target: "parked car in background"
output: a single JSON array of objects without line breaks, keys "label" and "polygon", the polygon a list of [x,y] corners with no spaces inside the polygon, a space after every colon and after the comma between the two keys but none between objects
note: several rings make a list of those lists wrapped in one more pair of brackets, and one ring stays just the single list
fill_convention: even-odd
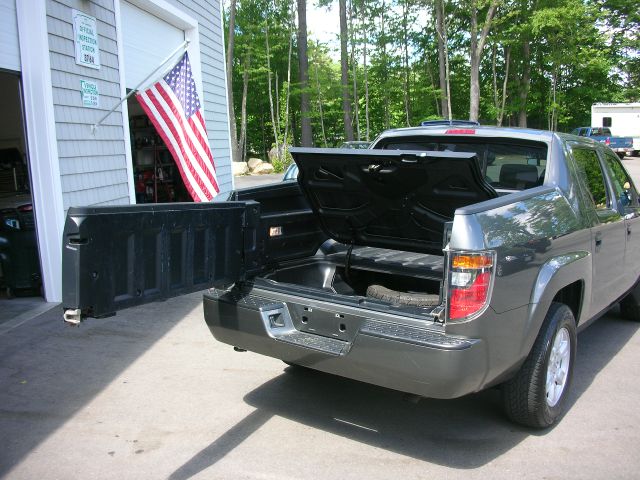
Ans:
[{"label": "parked car in background", "polygon": [[297,164],[293,163],[289,165],[289,166],[285,172],[282,181],[286,181],[297,180],[298,173],[298,169]]},{"label": "parked car in background", "polygon": [[66,321],[77,325],[85,316],[100,317],[133,306],[210,287],[204,296],[204,317],[214,338],[241,351],[248,350],[298,365],[430,398],[454,398],[492,387],[500,387],[506,416],[521,424],[542,429],[556,423],[566,409],[576,355],[577,333],[619,301],[623,317],[640,321],[640,206],[638,192],[617,156],[606,145],[573,135],[524,129],[486,127],[452,122],[386,131],[366,150],[295,148],[290,150],[299,170],[296,180],[231,192],[227,199],[212,203],[69,208],[64,234],[63,261],[63,303]]},{"label": "parked car in background", "polygon": [[632,155],[634,151],[633,138],[629,137],[619,137],[613,136],[610,129],[605,127],[580,127],[573,130],[571,133],[578,136],[587,137],[604,144],[609,147],[621,158]]},{"label": "parked car in background", "polygon": [[371,142],[363,141],[346,141],[348,142],[343,142],[340,146],[340,148],[359,149],[364,149],[368,148],[371,144]]}]

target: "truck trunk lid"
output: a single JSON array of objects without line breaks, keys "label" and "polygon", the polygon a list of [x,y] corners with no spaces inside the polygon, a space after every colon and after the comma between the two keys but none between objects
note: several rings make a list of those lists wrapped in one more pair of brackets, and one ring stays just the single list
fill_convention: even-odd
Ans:
[{"label": "truck trunk lid", "polygon": [[298,181],[318,219],[322,228],[328,236],[342,243],[409,251],[441,254],[445,223],[452,220],[456,209],[497,197],[496,191],[485,181],[476,153],[411,151],[403,150],[364,150],[293,148],[289,150],[299,168]]}]

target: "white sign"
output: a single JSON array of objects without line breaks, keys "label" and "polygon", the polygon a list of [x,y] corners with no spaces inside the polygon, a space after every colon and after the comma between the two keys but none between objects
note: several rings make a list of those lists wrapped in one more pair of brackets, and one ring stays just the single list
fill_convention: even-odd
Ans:
[{"label": "white sign", "polygon": [[82,103],[84,107],[97,108],[99,107],[99,95],[97,83],[85,80],[80,80],[81,90]]},{"label": "white sign", "polygon": [[100,69],[100,54],[98,40],[97,25],[96,18],[87,15],[75,9],[72,11],[74,34],[75,51],[77,64],[96,69]]}]

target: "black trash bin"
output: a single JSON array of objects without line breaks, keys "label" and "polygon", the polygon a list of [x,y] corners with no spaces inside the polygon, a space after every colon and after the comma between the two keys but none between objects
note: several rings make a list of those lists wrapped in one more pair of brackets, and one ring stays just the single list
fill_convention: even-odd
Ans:
[{"label": "black trash bin", "polygon": [[41,275],[33,210],[30,196],[26,194],[12,195],[0,198],[0,286],[10,298],[18,291],[28,291],[40,293],[41,287]]}]

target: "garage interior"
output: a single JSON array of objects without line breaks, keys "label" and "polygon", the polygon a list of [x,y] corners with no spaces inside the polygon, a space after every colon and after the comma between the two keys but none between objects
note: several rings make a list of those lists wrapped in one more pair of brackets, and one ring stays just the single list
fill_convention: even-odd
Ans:
[{"label": "garage interior", "polygon": [[192,200],[185,186],[177,166],[168,149],[136,99],[134,95],[127,100],[130,131],[134,182],[137,203],[191,202]]},{"label": "garage interior", "polygon": [[0,299],[10,299],[16,296],[26,297],[42,295],[42,281],[31,193],[22,104],[20,78],[19,74],[14,72],[0,71],[0,103],[3,113],[0,117]]}]

